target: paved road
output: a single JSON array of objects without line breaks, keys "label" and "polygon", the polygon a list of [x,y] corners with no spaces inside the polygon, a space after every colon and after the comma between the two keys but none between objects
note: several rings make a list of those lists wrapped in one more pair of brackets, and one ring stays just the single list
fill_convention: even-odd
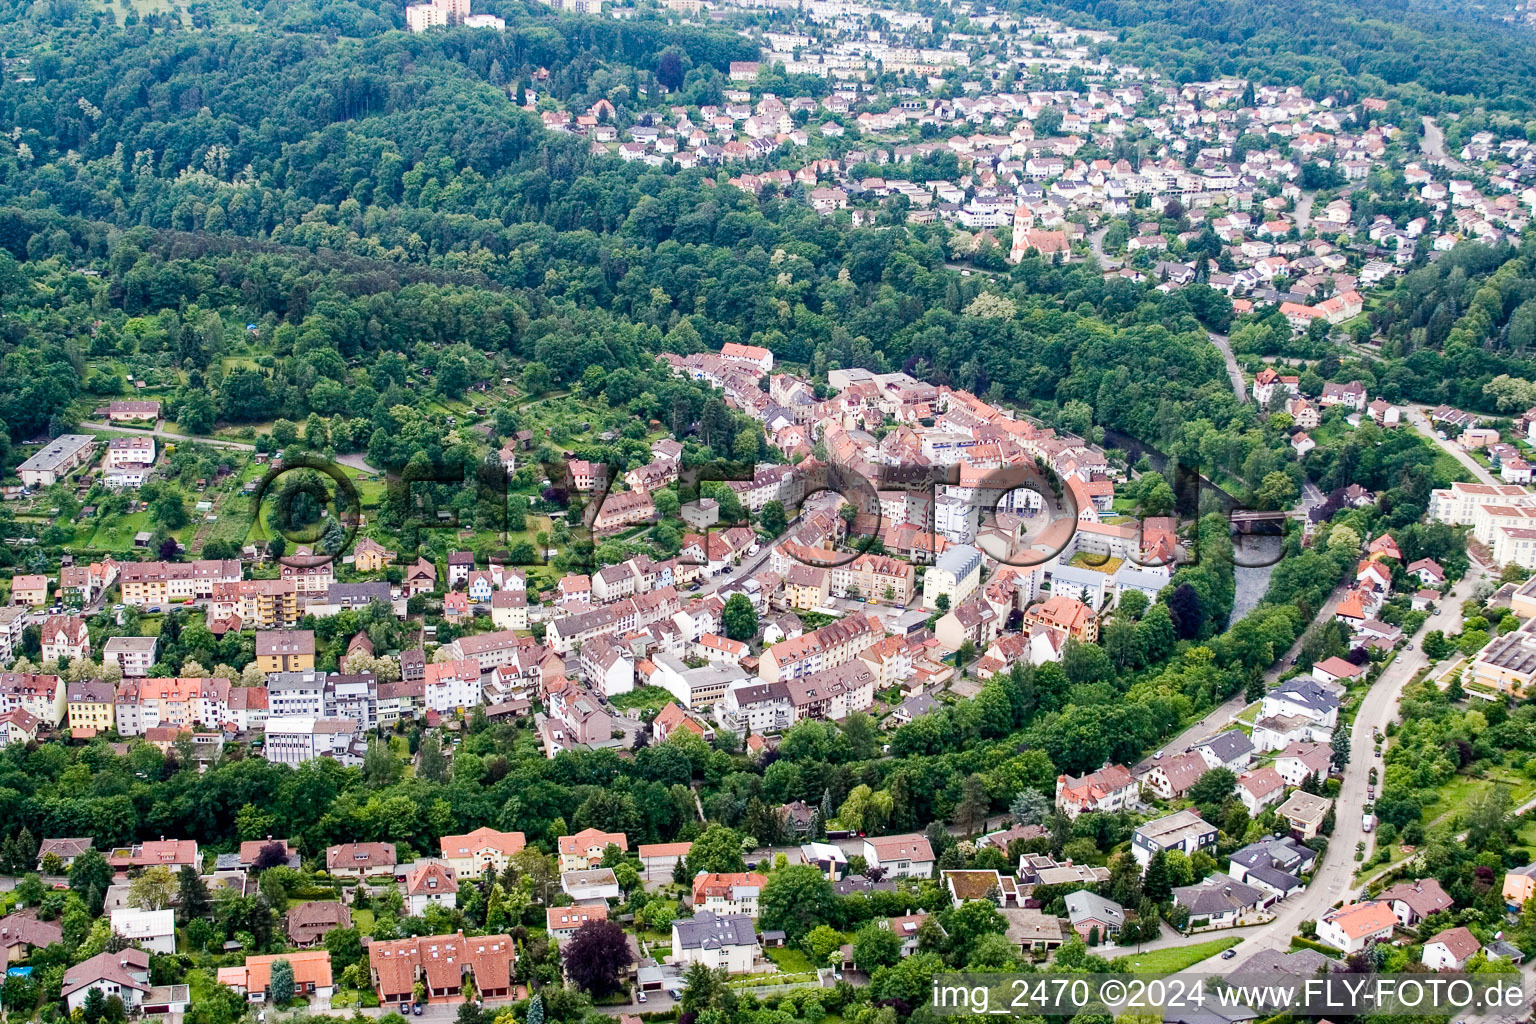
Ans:
[{"label": "paved road", "polygon": [[1374,753],[1374,732],[1397,717],[1402,690],[1418,671],[1428,665],[1420,640],[1429,629],[1459,630],[1461,601],[1470,595],[1482,571],[1475,569],[1456,584],[1441,616],[1431,616],[1413,637],[1415,651],[1400,650],[1393,662],[1365,694],[1352,729],[1350,759],[1335,808],[1336,823],[1326,856],[1307,889],[1277,905],[1277,919],[1247,935],[1237,948],[1236,962],[1242,962],[1262,950],[1289,950],[1290,940],[1303,921],[1314,920],[1335,905],[1356,895],[1354,852],[1357,844],[1372,840],[1375,833],[1365,834],[1362,825],[1369,768],[1380,763]]},{"label": "paved road", "polygon": [[1121,260],[1107,255],[1103,247],[1103,241],[1109,225],[1105,225],[1090,233],[1087,237],[1093,254],[1106,270],[1118,269],[1121,265]]},{"label": "paved road", "polygon": [[81,425],[92,429],[114,431],[129,435],[141,435],[150,434],[168,440],[194,442],[244,451],[255,451],[255,445],[219,439],[193,436],[170,432],[164,429],[164,421],[160,420],[153,430],[131,429],[109,423],[97,422],[86,422]]},{"label": "paved road", "polygon": [[1447,154],[1444,147],[1444,133],[1431,116],[1424,116],[1422,120],[1424,132],[1421,142],[1421,151],[1434,163],[1438,163],[1455,172],[1465,172],[1469,169],[1465,164]]},{"label": "paved road", "polygon": [[[110,423],[87,422],[82,425],[93,429],[114,431],[130,435],[152,434],[166,440],[192,442],[253,453],[256,449],[253,444],[216,438],[188,435],[167,431],[164,427],[164,420],[160,420],[153,430],[147,431],[120,427]],[[366,473],[375,474],[380,472],[367,463],[361,454],[353,453],[335,456],[335,461]]]},{"label": "paved road", "polygon": [[1298,230],[1304,234],[1311,224],[1311,215],[1316,196],[1311,193],[1304,193],[1297,201],[1293,214]]},{"label": "paved road", "polygon": [[1427,407],[1414,405],[1406,407],[1406,413],[1409,423],[1432,442],[1454,457],[1472,473],[1477,481],[1486,484],[1497,485],[1503,483],[1486,468],[1480,464],[1456,442],[1439,438],[1425,411]]},{"label": "paved road", "polygon": [[1229,342],[1228,336],[1214,332],[1208,332],[1211,341],[1223,356],[1236,398],[1240,403],[1248,400],[1249,392],[1244,375],[1237,363]]}]

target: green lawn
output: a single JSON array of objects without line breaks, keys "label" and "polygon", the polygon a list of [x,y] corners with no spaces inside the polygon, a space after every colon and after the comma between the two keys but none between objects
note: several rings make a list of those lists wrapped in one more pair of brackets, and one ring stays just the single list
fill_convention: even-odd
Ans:
[{"label": "green lawn", "polygon": [[644,686],[627,693],[610,698],[612,706],[620,712],[633,708],[652,709],[659,710],[676,699],[668,690],[653,686]]},{"label": "green lawn", "polygon": [[373,910],[359,908],[352,911],[354,926],[358,928],[360,935],[371,935],[375,920],[375,915]]},{"label": "green lawn", "polygon": [[765,953],[775,964],[781,973],[803,973],[814,972],[815,968],[806,953],[799,949],[790,947],[766,948]]},{"label": "green lawn", "polygon": [[1129,954],[1119,958],[1118,962],[1134,973],[1177,973],[1240,943],[1242,939],[1236,935],[1195,944],[1162,949],[1139,954]]},{"label": "green lawn", "polygon": [[1426,825],[1446,824],[1465,808],[1472,799],[1491,790],[1497,785],[1509,786],[1511,806],[1519,806],[1536,795],[1536,784],[1503,767],[1493,767],[1482,775],[1474,776],[1458,774],[1445,784],[1432,791],[1435,801],[1425,804],[1422,817]]}]

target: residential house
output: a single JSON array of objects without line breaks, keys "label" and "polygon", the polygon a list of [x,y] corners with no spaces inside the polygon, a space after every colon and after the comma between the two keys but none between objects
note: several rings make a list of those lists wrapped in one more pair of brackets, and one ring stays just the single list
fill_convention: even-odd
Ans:
[{"label": "residential house", "polygon": [[70,615],[49,615],[42,624],[40,637],[42,665],[53,666],[61,659],[67,662],[89,660],[91,647],[89,634],[84,619]]},{"label": "residential house", "polygon": [[35,910],[19,910],[0,919],[0,951],[4,952],[3,963],[10,964],[26,959],[33,950],[44,948],[63,941],[62,929],[57,921],[40,921]]},{"label": "residential house", "polygon": [[1112,812],[1123,808],[1138,797],[1139,785],[1128,769],[1121,765],[1108,765],[1103,768],[1081,778],[1062,775],[1057,778],[1055,803],[1058,810],[1072,818],[1086,812],[1097,811]]},{"label": "residential house", "polygon": [[1424,945],[1421,961],[1425,966],[1437,971],[1464,971],[1471,960],[1482,948],[1481,944],[1468,928],[1460,926],[1444,930],[1431,937]]},{"label": "residential house", "polygon": [[442,1003],[457,999],[465,992],[465,980],[472,982],[474,991],[480,999],[488,1001],[504,1000],[513,994],[512,971],[515,960],[515,946],[510,936],[503,934],[467,938],[461,933],[419,937],[383,941],[376,940],[368,946],[370,981],[383,1005],[415,1001],[415,985],[419,980],[424,986],[428,1003]]},{"label": "residential house", "polygon": [[563,872],[561,876],[561,888],[575,903],[594,902],[620,898],[620,890],[614,871],[609,868],[593,868],[589,869]]},{"label": "residential house", "polygon": [[699,963],[711,969],[722,969],[731,974],[743,974],[751,971],[759,954],[759,947],[752,919],[744,914],[718,915],[706,909],[690,918],[674,920],[672,927],[672,962],[684,967]]},{"label": "residential house", "polygon": [[330,874],[340,877],[352,877],[360,880],[373,875],[393,874],[396,863],[396,850],[393,843],[351,843],[328,847],[325,855],[326,869]]},{"label": "residential house", "polygon": [[608,910],[607,905],[585,904],[562,907],[551,907],[546,909],[546,926],[549,936],[562,942],[573,938],[578,930],[589,922],[608,920]]},{"label": "residential house", "polygon": [[1316,860],[1316,853],[1287,834],[1283,837],[1269,836],[1233,852],[1229,859],[1228,874],[1234,879],[1268,891],[1277,898],[1285,898],[1304,888],[1303,876],[1311,872]]},{"label": "residential house", "polygon": [[321,942],[327,933],[338,928],[351,928],[353,924],[351,912],[344,904],[334,901],[318,900],[292,904],[286,914],[286,931],[290,941],[294,946],[309,947]]},{"label": "residential house", "polygon": [[1389,939],[1398,923],[1396,916],[1388,905],[1378,900],[1347,904],[1330,911],[1317,920],[1317,935],[1319,940],[1348,954],[1357,952],[1372,943]]},{"label": "residential house", "polygon": [[1391,907],[1400,924],[1405,927],[1413,927],[1432,914],[1449,909],[1455,904],[1435,878],[1399,882],[1381,892],[1376,898]]},{"label": "residential house", "polygon": [[701,873],[693,879],[693,905],[696,913],[702,908],[721,914],[743,914],[755,919],[758,915],[758,902],[762,888],[767,882],[767,876],[755,872]]},{"label": "residential house", "polygon": [[1141,786],[1163,800],[1169,801],[1182,799],[1191,787],[1211,768],[1207,760],[1200,752],[1192,752],[1156,759],[1142,771],[1140,778]]},{"label": "residential house", "polygon": [[1066,941],[1060,918],[1046,914],[1037,909],[1025,908],[1010,908],[1001,912],[1006,922],[1005,937],[1023,953],[1048,952],[1059,948]]},{"label": "residential house", "polygon": [[1268,904],[1272,897],[1262,889],[1239,882],[1226,875],[1216,873],[1196,885],[1175,887],[1173,893],[1175,905],[1189,910],[1191,928],[1220,928],[1233,927],[1246,922],[1258,911]]},{"label": "residential house", "polygon": [[864,857],[868,866],[881,868],[887,878],[917,877],[922,878],[931,877],[935,859],[932,849],[926,837],[919,834],[907,834],[894,836],[865,838],[863,846]]},{"label": "residential house", "polygon": [[1086,942],[1095,931],[1099,940],[1107,942],[1118,935],[1125,922],[1124,908],[1112,900],[1088,890],[1081,890],[1066,894],[1065,901],[1071,926]]},{"label": "residential house", "polygon": [[441,863],[429,861],[421,863],[408,873],[405,882],[406,905],[411,916],[422,916],[430,905],[449,909],[456,905],[459,886],[453,872]]},{"label": "residential house", "polygon": [[218,968],[217,981],[246,996],[248,1002],[264,1002],[270,997],[272,967],[279,960],[287,962],[292,970],[294,990],[297,995],[328,1001],[334,992],[330,953],[324,950],[301,951],[268,955],[247,956],[244,965]]},{"label": "residential house", "polygon": [[149,954],[141,949],[129,947],[116,952],[105,951],[64,970],[61,995],[71,1013],[83,1009],[91,991],[98,991],[105,997],[118,996],[130,1012],[140,1007],[151,992]]},{"label": "residential house", "polygon": [[1138,826],[1132,833],[1132,855],[1144,871],[1153,854],[1160,850],[1177,849],[1189,854],[1215,846],[1218,828],[1202,820],[1194,810],[1185,809]]},{"label": "residential house", "polygon": [[111,930],[117,935],[152,953],[176,953],[176,929],[174,912],[170,909],[150,910],[124,908],[112,910],[110,914]]},{"label": "residential house", "polygon": [[1317,835],[1332,805],[1332,801],[1327,798],[1296,790],[1276,809],[1276,815],[1287,823],[1293,833],[1303,840],[1311,839]]},{"label": "residential house", "polygon": [[605,832],[594,828],[587,828],[573,835],[559,837],[557,841],[561,872],[581,870],[597,866],[601,861],[608,845],[616,845],[621,852],[627,852],[629,848],[626,834]]},{"label": "residential house", "polygon": [[1286,783],[1274,767],[1267,765],[1238,777],[1236,785],[1237,795],[1250,815],[1255,815],[1264,808],[1280,802],[1285,795]]}]

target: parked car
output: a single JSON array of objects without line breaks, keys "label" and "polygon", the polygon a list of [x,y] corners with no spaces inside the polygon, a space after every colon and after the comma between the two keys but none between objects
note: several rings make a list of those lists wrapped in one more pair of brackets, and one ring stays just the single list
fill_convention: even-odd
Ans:
[{"label": "parked car", "polygon": [[421,1003],[416,1003],[412,1005],[412,1015],[417,1016],[422,1016],[424,1012],[424,1005]]},{"label": "parked car", "polygon": [[637,1001],[640,1003],[645,1003],[647,1000],[647,996],[644,991],[640,991],[637,995]]},{"label": "parked car", "polygon": [[402,1001],[399,1005],[399,1012],[403,1015],[409,1015],[411,1012],[411,1003],[408,1001]]},{"label": "parked car", "polygon": [[1221,954],[1221,959],[1233,959],[1236,955],[1236,951],[1234,948],[1230,948],[1223,951]]}]

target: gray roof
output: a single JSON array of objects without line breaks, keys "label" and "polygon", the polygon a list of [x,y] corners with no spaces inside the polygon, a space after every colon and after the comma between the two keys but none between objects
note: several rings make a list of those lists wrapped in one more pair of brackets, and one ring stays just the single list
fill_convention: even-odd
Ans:
[{"label": "gray roof", "polygon": [[1256,749],[1249,736],[1241,730],[1234,728],[1211,738],[1198,746],[1209,751],[1224,764],[1244,755],[1251,755]]},{"label": "gray roof", "polygon": [[1240,908],[1255,906],[1265,899],[1265,894],[1256,888],[1237,882],[1227,875],[1214,874],[1201,883],[1193,886],[1176,887],[1173,891],[1176,903],[1189,908],[1192,917],[1220,915]]},{"label": "gray roof", "polygon": [[1484,948],[1489,955],[1512,960],[1519,962],[1524,960],[1525,956],[1524,952],[1510,942],[1500,939],[1487,944]]},{"label": "gray roof", "polygon": [[1300,878],[1296,875],[1281,869],[1269,866],[1255,866],[1246,868],[1246,877],[1263,883],[1271,888],[1283,893],[1289,893],[1302,885]]},{"label": "gray roof", "polygon": [[719,915],[707,910],[698,913],[691,919],[680,919],[673,922],[680,946],[685,949],[705,949],[744,945],[755,945],[757,941],[752,919],[747,914],[731,914]]},{"label": "gray roof", "polygon": [[1280,869],[1294,873],[1304,872],[1316,858],[1316,852],[1288,837],[1267,837],[1234,852],[1229,859],[1251,870],[1262,867]]},{"label": "gray roof", "polygon": [[51,440],[42,449],[18,466],[18,470],[53,471],[75,457],[83,447],[93,444],[95,439],[92,435],[74,434],[65,434]]},{"label": "gray roof", "polygon": [[977,548],[967,545],[957,545],[949,548],[937,559],[935,567],[950,573],[957,579],[963,579],[975,568],[980,565],[982,554]]},{"label": "gray roof", "polygon": [[931,713],[938,708],[939,704],[934,698],[925,693],[919,693],[908,698],[897,708],[913,719]]},{"label": "gray roof", "polygon": [[1314,950],[1301,949],[1289,953],[1273,950],[1264,950],[1255,954],[1232,971],[1230,977],[1278,973],[1293,977],[1309,977],[1318,973],[1319,968],[1335,969],[1339,964]]},{"label": "gray roof", "polygon": [[1067,894],[1064,899],[1069,918],[1074,926],[1084,921],[1101,921],[1119,928],[1124,922],[1124,910],[1119,904],[1107,898],[1086,890],[1081,890]]},{"label": "gray roof", "polygon": [[391,600],[390,584],[385,581],[367,581],[352,583],[333,583],[328,585],[327,596],[328,603],[342,605],[366,605],[374,601],[378,601],[388,604]]},{"label": "gray roof", "polygon": [[1310,678],[1295,678],[1276,688],[1271,694],[1278,699],[1282,699],[1320,714],[1326,714],[1338,708],[1340,702],[1336,696],[1322,687],[1318,682]]},{"label": "gray roof", "polygon": [[267,686],[270,695],[273,691],[292,690],[323,690],[326,680],[326,673],[312,671],[302,672],[282,672],[274,673],[269,676]]}]

